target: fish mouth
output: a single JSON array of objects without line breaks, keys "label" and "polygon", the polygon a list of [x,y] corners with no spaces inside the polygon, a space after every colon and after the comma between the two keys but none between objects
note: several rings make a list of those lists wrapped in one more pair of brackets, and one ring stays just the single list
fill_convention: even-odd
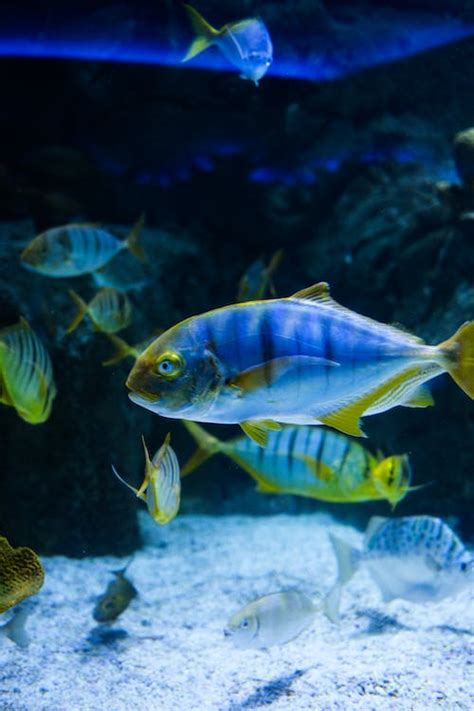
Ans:
[{"label": "fish mouth", "polygon": [[153,405],[158,402],[159,398],[157,397],[151,397],[140,394],[131,391],[128,395],[129,399],[134,403],[143,407],[147,409],[153,409]]}]

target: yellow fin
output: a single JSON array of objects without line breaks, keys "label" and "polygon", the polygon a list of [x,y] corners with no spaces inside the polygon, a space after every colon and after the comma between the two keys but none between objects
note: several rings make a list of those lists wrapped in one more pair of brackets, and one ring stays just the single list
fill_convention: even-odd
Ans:
[{"label": "yellow fin", "polygon": [[218,452],[222,444],[217,438],[211,435],[201,426],[194,422],[183,420],[182,423],[198,444],[197,448],[181,470],[181,478],[185,477],[197,468],[213,455]]},{"label": "yellow fin", "polygon": [[86,303],[74,290],[70,289],[69,294],[77,306],[78,310],[75,316],[67,328],[66,331],[68,334],[74,331],[83,319],[88,311],[88,306]]},{"label": "yellow fin", "polygon": [[102,361],[102,365],[107,367],[117,363],[128,357],[135,358],[137,357],[139,353],[134,347],[127,344],[125,340],[122,339],[115,334],[104,332],[107,337],[116,348],[115,354],[106,360]]},{"label": "yellow fin", "polygon": [[309,455],[299,454],[293,454],[294,458],[304,462],[307,466],[313,470],[315,477],[322,481],[327,482],[334,478],[334,470],[323,462],[317,460]]},{"label": "yellow fin", "polygon": [[350,406],[326,415],[322,417],[318,417],[318,421],[325,425],[348,435],[358,437],[366,437],[366,436],[360,426],[359,419],[363,413],[365,408],[358,401]]},{"label": "yellow fin", "polygon": [[259,422],[248,421],[239,423],[241,428],[248,437],[261,447],[266,447],[268,440],[268,428],[263,424]]},{"label": "yellow fin", "polygon": [[401,403],[404,407],[418,408],[422,408],[432,406],[435,404],[431,393],[428,387],[424,385],[420,385],[412,394],[409,399]]},{"label": "yellow fin", "polygon": [[298,291],[289,297],[291,299],[295,299],[309,301],[314,301],[331,304],[331,305],[340,306],[332,298],[330,295],[330,288],[328,282],[319,282],[308,287]]},{"label": "yellow fin", "polygon": [[139,241],[139,238],[145,222],[145,213],[142,213],[135,224],[133,226],[125,242],[126,247],[127,247],[132,255],[141,261],[146,261],[146,254],[142,246]]},{"label": "yellow fin", "polygon": [[260,493],[281,493],[281,491],[274,485],[272,485],[258,478],[257,481],[256,491]]},{"label": "yellow fin", "polygon": [[474,399],[474,321],[464,323],[451,338],[439,344],[438,348],[444,353],[446,360],[446,367],[450,375],[461,389],[472,399]]},{"label": "yellow fin", "polygon": [[211,26],[192,6],[185,4],[184,6],[187,12],[194,30],[197,36],[190,46],[186,54],[181,61],[184,62],[188,61],[202,52],[212,45],[215,40],[215,38],[219,36],[220,32]]},{"label": "yellow fin", "polygon": [[286,356],[270,360],[248,369],[237,374],[229,381],[228,385],[237,388],[246,393],[251,392],[260,388],[264,389],[269,387],[277,380],[293,373],[302,378],[308,371],[312,372],[312,368],[339,367],[339,363],[318,357],[308,356],[300,356]]}]

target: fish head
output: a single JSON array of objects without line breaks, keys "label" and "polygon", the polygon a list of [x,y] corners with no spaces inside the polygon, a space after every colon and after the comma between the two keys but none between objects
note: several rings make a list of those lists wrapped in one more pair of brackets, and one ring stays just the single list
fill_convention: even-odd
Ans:
[{"label": "fish head", "polygon": [[257,615],[249,610],[247,606],[232,616],[224,630],[224,634],[226,638],[230,638],[235,646],[241,648],[245,648],[255,646],[257,642],[257,638],[259,627],[259,623]]},{"label": "fish head", "polygon": [[126,386],[130,390],[129,397],[133,402],[160,415],[180,419],[186,416],[190,419],[207,411],[224,383],[224,378],[218,360],[206,342],[199,338],[192,326],[193,319],[188,319],[160,335],[138,357],[126,381]]},{"label": "fish head", "polygon": [[375,488],[382,497],[388,500],[393,508],[403,498],[410,489],[411,475],[411,469],[408,457],[407,455],[392,455],[376,463],[371,472],[371,477]]},{"label": "fish head", "polygon": [[21,254],[20,259],[25,268],[38,271],[47,259],[48,247],[47,241],[45,233],[42,233],[29,242]]},{"label": "fish head", "polygon": [[49,275],[60,274],[63,269],[67,266],[70,259],[71,245],[66,228],[59,227],[37,235],[25,248],[22,253],[20,259],[24,267],[30,270],[43,273]]},{"label": "fish head", "polygon": [[256,83],[265,75],[273,60],[273,48],[269,33],[264,23],[259,18],[250,18],[227,26],[221,38],[217,42],[230,61],[240,69],[242,78],[251,80]]},{"label": "fish head", "polygon": [[272,62],[272,57],[265,51],[251,51],[245,58],[242,63],[242,77],[251,81],[257,84],[260,79],[266,74]]}]

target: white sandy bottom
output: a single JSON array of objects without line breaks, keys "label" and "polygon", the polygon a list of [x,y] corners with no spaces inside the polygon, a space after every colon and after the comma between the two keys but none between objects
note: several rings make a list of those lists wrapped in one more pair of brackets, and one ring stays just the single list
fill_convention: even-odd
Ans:
[{"label": "white sandy bottom", "polygon": [[294,587],[313,596],[328,590],[335,576],[335,562],[327,535],[328,528],[354,542],[360,542],[361,534],[322,515],[255,517],[182,516],[163,529],[145,519],[146,547],[136,554],[127,574],[141,594],[112,626],[96,626],[92,616],[93,605],[112,578],[109,571],[123,567],[126,561],[115,558],[91,558],[78,561],[59,557],[45,559],[46,581],[26,625],[32,644],[24,651],[0,637],[0,711],[141,710],[165,711],[270,709],[344,709],[471,709],[474,689],[473,654],[473,600],[468,591],[436,605],[417,606],[400,600],[384,606],[375,585],[365,571],[360,571],[343,594],[341,625],[335,626],[320,614],[312,627],[287,645],[266,650],[237,650],[223,636],[223,627],[231,614],[257,596]]}]

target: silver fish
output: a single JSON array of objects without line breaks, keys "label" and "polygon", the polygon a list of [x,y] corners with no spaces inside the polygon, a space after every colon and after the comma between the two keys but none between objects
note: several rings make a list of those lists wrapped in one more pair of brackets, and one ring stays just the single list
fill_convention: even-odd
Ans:
[{"label": "silver fish", "polygon": [[231,639],[235,646],[241,648],[264,648],[289,642],[310,626],[316,614],[320,608],[306,595],[297,591],[287,591],[274,593],[261,597],[245,606],[231,617],[224,631],[225,636]]},{"label": "silver fish", "polygon": [[188,61],[212,45],[216,45],[230,62],[240,70],[242,78],[252,80],[257,86],[259,80],[264,76],[273,61],[273,49],[271,39],[267,28],[260,19],[252,18],[224,25],[221,29],[214,29],[190,4],[185,6],[197,36],[182,61]]},{"label": "silver fish", "polygon": [[451,529],[441,519],[429,516],[413,516],[392,519],[374,517],[370,520],[365,536],[363,547],[360,551],[331,533],[330,538],[338,561],[338,580],[326,598],[325,610],[329,618],[335,622],[338,618],[341,589],[352,577],[361,565],[365,566],[380,589],[384,603],[398,598],[419,603],[439,600],[454,595],[474,582],[474,558]]}]

